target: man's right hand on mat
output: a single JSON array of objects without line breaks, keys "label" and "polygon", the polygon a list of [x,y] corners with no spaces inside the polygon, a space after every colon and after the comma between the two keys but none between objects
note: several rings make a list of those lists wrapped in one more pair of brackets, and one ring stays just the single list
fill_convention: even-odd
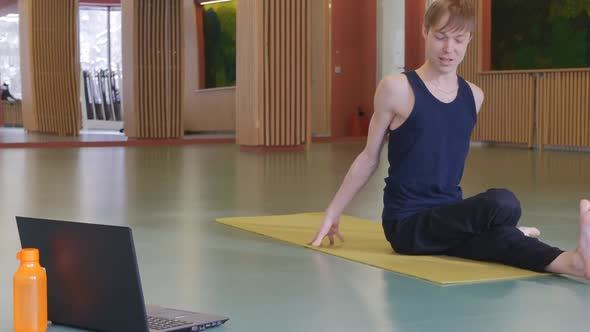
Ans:
[{"label": "man's right hand on mat", "polygon": [[325,217],[318,231],[315,236],[308,244],[314,246],[320,246],[324,237],[328,236],[330,242],[330,246],[334,244],[334,236],[337,236],[341,241],[345,241],[343,237],[339,230],[339,218],[333,218]]}]

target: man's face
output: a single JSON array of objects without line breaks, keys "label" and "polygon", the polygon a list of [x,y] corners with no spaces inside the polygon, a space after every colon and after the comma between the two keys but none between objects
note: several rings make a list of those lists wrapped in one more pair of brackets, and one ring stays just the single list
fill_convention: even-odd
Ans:
[{"label": "man's face", "polygon": [[464,30],[442,30],[448,19],[448,14],[441,18],[438,24],[430,28],[429,31],[424,31],[424,35],[426,42],[425,50],[426,52],[426,59],[437,69],[443,73],[448,73],[455,72],[458,66],[463,60],[468,46],[471,39],[471,32]]}]

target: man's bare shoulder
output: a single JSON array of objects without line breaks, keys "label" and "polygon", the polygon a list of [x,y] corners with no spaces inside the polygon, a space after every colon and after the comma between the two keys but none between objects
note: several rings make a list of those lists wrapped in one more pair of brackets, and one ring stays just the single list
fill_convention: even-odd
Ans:
[{"label": "man's bare shoulder", "polygon": [[410,86],[406,75],[400,73],[400,74],[389,75],[384,77],[380,83],[379,86],[383,91],[396,96],[406,93],[410,90]]},{"label": "man's bare shoulder", "polygon": [[483,98],[484,94],[482,89],[475,84],[469,81],[467,81],[467,82],[471,88],[475,96],[477,97],[479,96]]},{"label": "man's bare shoulder", "polygon": [[387,109],[396,112],[407,109],[407,105],[414,103],[413,102],[413,94],[408,80],[405,74],[401,74],[389,75],[384,77],[379,84],[376,95],[383,103],[388,105]]},{"label": "man's bare shoulder", "polygon": [[476,104],[477,113],[481,109],[481,105],[483,104],[484,97],[484,93],[482,89],[473,83],[468,81],[467,82],[472,90]]}]

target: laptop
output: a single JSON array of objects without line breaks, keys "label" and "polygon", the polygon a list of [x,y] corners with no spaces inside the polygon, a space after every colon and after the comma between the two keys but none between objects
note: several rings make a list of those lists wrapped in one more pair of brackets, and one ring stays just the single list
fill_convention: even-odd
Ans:
[{"label": "laptop", "polygon": [[48,296],[48,319],[54,324],[99,331],[151,331],[165,332],[172,331],[200,331],[223,324],[230,318],[218,315],[199,313],[145,305],[131,228],[127,227],[30,218],[16,216],[16,220],[22,248],[38,248],[40,253],[40,264],[46,269]]}]

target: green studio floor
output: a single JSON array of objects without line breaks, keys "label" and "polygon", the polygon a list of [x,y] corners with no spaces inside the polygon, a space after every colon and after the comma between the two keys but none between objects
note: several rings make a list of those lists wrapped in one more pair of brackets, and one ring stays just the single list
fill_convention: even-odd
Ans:
[{"label": "green studio floor", "polygon": [[[176,308],[223,314],[232,318],[226,325],[211,331],[536,331],[588,331],[588,315],[590,311],[590,284],[559,276],[550,276],[524,280],[449,286],[444,287],[272,240],[212,222],[217,217],[245,216],[322,211],[337,188],[350,163],[362,147],[362,143],[328,143],[313,145],[309,152],[242,153],[236,145],[212,145],[62,149],[0,149],[0,291],[0,331],[12,331],[12,276],[18,266],[14,255],[20,247],[14,217],[19,215],[132,226],[134,234],[146,302]],[[576,248],[579,198],[590,195],[590,153],[546,151],[542,153],[524,149],[472,147],[462,183],[466,197],[492,187],[508,187],[516,193],[523,205],[523,224],[539,226],[544,240],[567,249]],[[378,221],[381,213],[381,196],[387,163],[384,157],[377,173],[347,210],[347,214]],[[49,331],[70,331],[54,325]]]}]

